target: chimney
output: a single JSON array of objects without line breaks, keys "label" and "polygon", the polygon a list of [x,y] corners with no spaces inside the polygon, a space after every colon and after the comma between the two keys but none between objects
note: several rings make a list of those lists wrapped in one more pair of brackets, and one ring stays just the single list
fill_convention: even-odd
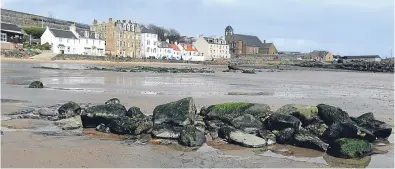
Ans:
[{"label": "chimney", "polygon": [[176,40],[174,44],[177,45],[178,45],[178,42]]},{"label": "chimney", "polygon": [[109,22],[112,22],[112,18],[109,18]]},{"label": "chimney", "polygon": [[93,24],[96,25],[98,23],[96,19],[94,19]]},{"label": "chimney", "polygon": [[264,40],[264,44],[266,44],[266,40]]},{"label": "chimney", "polygon": [[76,27],[74,22],[71,26],[70,24],[69,30],[73,32],[76,32]]}]

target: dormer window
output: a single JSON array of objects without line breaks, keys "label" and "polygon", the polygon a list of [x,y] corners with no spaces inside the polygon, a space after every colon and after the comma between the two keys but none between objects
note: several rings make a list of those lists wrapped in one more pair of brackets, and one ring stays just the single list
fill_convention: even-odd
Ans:
[{"label": "dormer window", "polygon": [[95,33],[95,38],[98,39],[99,37],[98,33],[95,32],[94,35]]},{"label": "dormer window", "polygon": [[87,38],[89,35],[88,31],[85,31],[85,37]]}]

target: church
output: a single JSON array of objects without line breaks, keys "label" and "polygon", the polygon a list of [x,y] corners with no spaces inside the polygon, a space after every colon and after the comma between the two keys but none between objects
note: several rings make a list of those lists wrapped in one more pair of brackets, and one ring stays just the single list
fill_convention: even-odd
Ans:
[{"label": "church", "polygon": [[242,57],[248,55],[254,54],[258,54],[260,52],[260,48],[262,44],[261,40],[256,36],[239,34],[234,34],[233,28],[231,26],[227,26],[225,30],[225,39],[227,43],[228,44],[229,44],[230,53],[232,57]]}]

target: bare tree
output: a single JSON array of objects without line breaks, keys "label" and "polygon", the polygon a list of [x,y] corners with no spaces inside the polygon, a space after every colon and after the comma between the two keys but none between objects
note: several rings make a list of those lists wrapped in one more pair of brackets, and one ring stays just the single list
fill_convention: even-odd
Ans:
[{"label": "bare tree", "polygon": [[147,26],[147,30],[148,29],[153,33],[157,34],[158,36],[158,40],[160,41],[164,41],[166,40],[166,36],[165,36],[167,32],[167,30],[165,28],[161,27],[151,24]]},{"label": "bare tree", "polygon": [[178,41],[180,38],[180,34],[177,30],[173,29],[169,29],[168,32],[167,39],[168,39],[173,42]]}]

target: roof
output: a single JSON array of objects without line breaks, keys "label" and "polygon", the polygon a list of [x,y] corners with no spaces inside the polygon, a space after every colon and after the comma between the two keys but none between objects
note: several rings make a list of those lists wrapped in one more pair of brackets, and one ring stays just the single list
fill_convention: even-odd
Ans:
[{"label": "roof", "polygon": [[261,48],[268,48],[266,49],[270,48],[271,45],[273,45],[273,43],[262,43]]},{"label": "roof", "polygon": [[77,39],[77,38],[74,33],[69,30],[65,30],[57,29],[50,28],[49,30],[52,32],[55,37],[63,38],[76,39]]},{"label": "roof", "polygon": [[180,43],[180,47],[181,45],[183,47],[185,51],[197,51],[197,49],[191,44]]},{"label": "roof", "polygon": [[312,56],[315,57],[321,57],[322,58],[326,56],[329,52],[327,51],[323,51],[313,50],[315,51],[311,52]]},{"label": "roof", "polygon": [[247,46],[260,47],[262,43],[258,37],[257,36],[247,35],[238,34],[234,34],[233,37],[234,38],[238,40],[240,40],[244,42]]},{"label": "roof", "polygon": [[161,41],[159,42],[158,43],[158,47],[161,48],[170,48],[169,45],[170,44],[165,41]]},{"label": "roof", "polygon": [[143,25],[140,25],[141,33],[148,33],[153,34],[153,32]]},{"label": "roof", "polygon": [[343,58],[348,59],[356,59],[371,58],[382,58],[378,55],[362,55],[358,56],[343,56]]},{"label": "roof", "polygon": [[[210,44],[214,44],[227,45],[226,40],[224,39],[219,38],[207,37],[202,37]],[[225,44],[218,43],[221,41],[225,43]],[[218,40],[218,41],[216,44],[214,40]]]},{"label": "roof", "polygon": [[173,44],[169,44],[169,47],[176,51],[180,51],[180,49],[176,46],[178,45]]},{"label": "roof", "polygon": [[[88,31],[88,38],[91,39],[97,39],[95,36],[95,32],[93,31],[84,30],[80,29],[77,29],[76,31],[80,36],[81,37],[85,38],[85,31]],[[99,39],[104,40],[104,39],[99,36],[98,37]]]},{"label": "roof", "polygon": [[8,31],[16,32],[21,33],[22,33],[22,29],[16,25],[15,24],[7,23],[1,23],[1,30]]}]

